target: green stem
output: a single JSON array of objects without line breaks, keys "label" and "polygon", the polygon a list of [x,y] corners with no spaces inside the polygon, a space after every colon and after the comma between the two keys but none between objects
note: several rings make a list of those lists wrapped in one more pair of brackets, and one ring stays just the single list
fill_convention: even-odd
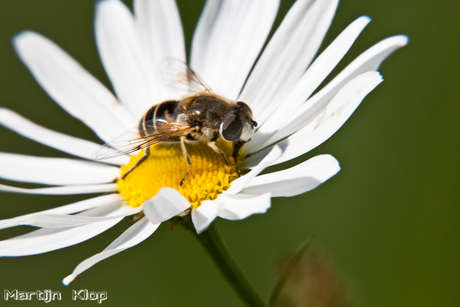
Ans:
[{"label": "green stem", "polygon": [[198,235],[194,229],[190,229],[195,236],[211,257],[225,279],[246,305],[252,307],[265,307],[266,305],[253,288],[237,264],[235,260],[229,251],[221,236],[215,223],[212,223],[207,230]]}]

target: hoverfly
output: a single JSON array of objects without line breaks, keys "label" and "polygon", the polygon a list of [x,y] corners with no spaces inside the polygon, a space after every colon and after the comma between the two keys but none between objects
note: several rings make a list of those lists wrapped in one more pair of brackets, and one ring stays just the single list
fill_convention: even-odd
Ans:
[{"label": "hoverfly", "polygon": [[[188,174],[191,163],[187,150],[186,143],[191,142],[204,142],[224,159],[225,165],[229,165],[226,155],[216,144],[217,139],[220,138],[233,143],[233,151],[232,156],[236,162],[238,153],[241,147],[252,138],[257,122],[253,120],[252,112],[249,106],[241,101],[232,101],[216,94],[205,84],[189,66],[180,61],[180,69],[176,76],[176,83],[187,86],[189,94],[180,100],[167,100],[153,106],[143,115],[138,124],[136,132],[137,136],[123,143],[115,141],[104,145],[97,155],[97,159],[111,158],[131,153],[141,149],[145,149],[144,154],[138,162],[127,172],[123,175],[122,179],[126,178],[130,173],[147,159],[150,153],[150,146],[162,142],[179,142],[184,157],[188,165],[187,171],[180,184],[181,186]],[[117,151],[108,153],[101,153],[110,151],[113,147]]]}]

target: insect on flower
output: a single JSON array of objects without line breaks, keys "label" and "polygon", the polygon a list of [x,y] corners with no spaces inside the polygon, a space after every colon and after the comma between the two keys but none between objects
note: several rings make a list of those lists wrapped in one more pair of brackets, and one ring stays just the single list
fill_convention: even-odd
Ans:
[{"label": "insect on flower", "polygon": [[78,244],[104,232],[128,216],[136,221],[105,249],[81,262],[62,282],[67,285],[79,275],[100,261],[132,247],[147,239],[163,222],[173,219],[184,220],[198,234],[205,232],[215,219],[239,220],[268,211],[273,197],[292,197],[312,190],[340,171],[339,162],[329,154],[318,155],[289,168],[263,173],[267,168],[298,158],[323,143],[345,123],[367,94],[384,80],[377,69],[386,57],[407,43],[407,36],[399,35],[387,38],[368,49],[350,63],[328,83],[317,90],[346,54],[371,19],[365,15],[352,22],[319,54],[319,49],[337,8],[338,0],[297,0],[269,40],[269,35],[280,4],[278,0],[229,1],[207,0],[193,37],[190,56],[187,57],[179,11],[174,0],[134,0],[133,12],[121,0],[101,0],[96,3],[95,30],[97,48],[113,89],[107,88],[66,52],[46,37],[33,31],[23,31],[13,38],[13,45],[19,57],[48,95],[66,111],[92,129],[101,142],[92,142],[43,127],[11,110],[0,108],[0,125],[35,141],[69,154],[76,158],[41,157],[0,152],[0,179],[45,185],[34,189],[0,183],[0,192],[57,195],[98,194],[76,202],[0,220],[0,229],[25,225],[39,227],[31,232],[0,241],[0,257],[13,257],[40,254]]},{"label": "insect on flower", "polygon": [[[216,152],[221,155],[227,167],[229,166],[228,160],[224,152],[215,144],[219,136],[226,141],[234,143],[232,157],[236,162],[240,147],[252,139],[257,122],[253,120],[251,108],[242,101],[235,102],[213,93],[211,89],[205,84],[188,65],[170,59],[168,63],[175,63],[174,67],[178,68],[176,73],[178,84],[185,83],[190,94],[179,100],[167,100],[153,106],[140,118],[135,138],[125,140],[130,134],[123,135],[122,137],[104,145],[97,155],[98,159],[111,158],[131,153],[145,148],[144,155],[122,176],[123,180],[136,168],[144,162],[150,155],[150,146],[160,143],[180,142],[182,153],[188,164],[187,171],[180,183],[181,187],[189,171],[191,162],[186,146],[186,142],[204,142]],[[110,148],[116,148],[116,152],[109,153]],[[173,66],[167,68],[173,70]]]}]

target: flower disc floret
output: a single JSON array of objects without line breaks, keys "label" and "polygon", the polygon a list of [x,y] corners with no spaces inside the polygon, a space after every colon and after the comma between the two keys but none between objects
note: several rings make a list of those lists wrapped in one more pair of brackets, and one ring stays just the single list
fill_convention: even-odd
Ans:
[{"label": "flower disc floret", "polygon": [[[200,142],[186,144],[191,163],[188,174],[185,178],[181,186],[180,183],[186,174],[188,165],[184,157],[179,143],[160,143],[151,146],[149,157],[137,167],[125,178],[118,181],[119,192],[133,208],[140,206],[147,200],[152,198],[162,187],[170,187],[175,189],[186,198],[194,208],[198,208],[202,201],[216,199],[219,194],[230,187],[230,183],[238,177],[237,168],[231,155],[232,151],[232,144],[218,139],[217,146],[223,150],[229,163],[227,167],[223,157],[204,143]],[[121,167],[121,177],[132,168],[144,154],[144,149],[135,156],[132,156],[128,164]]]}]

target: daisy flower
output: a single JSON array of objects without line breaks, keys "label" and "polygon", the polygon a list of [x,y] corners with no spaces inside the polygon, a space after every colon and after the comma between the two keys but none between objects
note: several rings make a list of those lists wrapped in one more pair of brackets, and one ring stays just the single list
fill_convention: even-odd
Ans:
[{"label": "daisy flower", "polygon": [[[221,156],[204,143],[186,144],[191,160],[189,173],[180,185],[188,167],[179,144],[157,144],[151,147],[150,156],[127,177],[122,177],[143,155],[142,151],[129,155],[100,160],[95,157],[101,145],[42,127],[10,110],[0,108],[0,124],[30,139],[77,157],[76,159],[39,157],[0,152],[0,177],[7,180],[41,184],[47,187],[29,189],[0,184],[0,191],[17,193],[59,195],[70,194],[104,194],[55,208],[0,221],[0,228],[29,224],[40,229],[0,242],[0,256],[23,256],[43,253],[80,243],[105,231],[129,215],[136,222],[101,252],[83,261],[62,283],[68,284],[78,275],[98,262],[146,240],[162,222],[172,219],[191,219],[197,233],[201,233],[218,217],[231,220],[240,220],[254,214],[267,212],[272,197],[291,197],[311,190],[338,172],[340,168],[336,159],[329,155],[316,156],[291,168],[260,175],[267,168],[299,157],[324,142],[342,126],[367,94],[383,80],[376,69],[387,56],[407,43],[406,36],[394,36],[381,41],[363,53],[318,91],[318,88],[347,52],[370,20],[366,15],[353,21],[320,55],[316,55],[336,10],[339,0],[297,0],[263,50],[278,10],[279,0],[236,1],[232,0],[207,0],[193,37],[189,65],[215,93],[232,101],[243,101],[249,105],[255,119],[259,124],[251,140],[240,149],[237,163],[230,158],[228,167]],[[164,61],[171,58],[186,62],[184,39],[178,10],[173,0],[134,0],[133,14],[120,0],[101,0],[96,4],[95,29],[97,47],[103,64],[112,84],[115,95],[54,43],[38,33],[26,30],[14,37],[14,48],[33,76],[54,101],[71,115],[85,123],[110,149],[110,142],[137,125],[143,114],[154,105],[166,100],[181,100],[185,94],[166,85],[162,69]],[[228,158],[232,152],[231,144],[219,139],[217,145]]]}]

